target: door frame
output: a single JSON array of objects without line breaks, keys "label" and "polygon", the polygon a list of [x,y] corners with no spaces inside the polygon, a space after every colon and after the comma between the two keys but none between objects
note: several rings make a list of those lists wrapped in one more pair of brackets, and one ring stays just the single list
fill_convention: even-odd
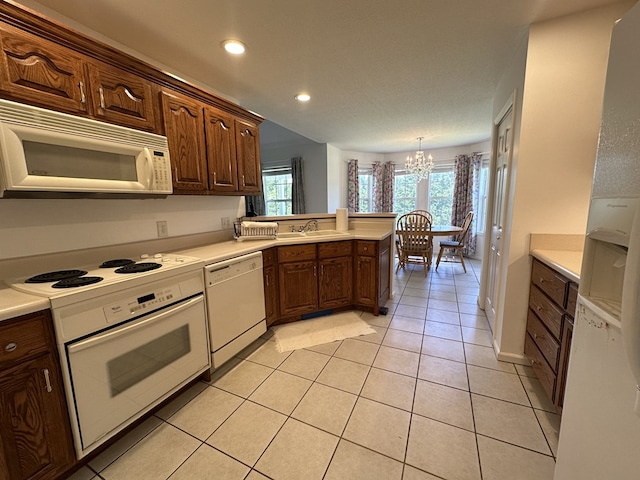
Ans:
[{"label": "door frame", "polygon": [[[478,298],[478,306],[484,310],[486,316],[486,295],[488,286],[491,244],[491,224],[493,213],[495,204],[496,186],[495,169],[497,161],[498,139],[498,128],[505,117],[511,110],[511,123],[510,127],[512,134],[509,140],[509,145],[507,177],[503,197],[508,203],[508,194],[511,190],[513,153],[515,138],[517,89],[515,88],[499,112],[494,118],[492,128],[492,143],[489,167],[490,176],[489,181],[489,188],[485,219],[485,238],[481,277]],[[504,231],[501,239],[502,251],[500,263],[497,267],[497,274],[496,281],[498,292],[496,304],[500,306],[502,301],[503,265],[505,254],[505,237],[511,237]],[[506,226],[506,219],[507,213],[510,209],[505,206],[502,211],[502,224]],[[494,325],[491,326],[494,339],[496,338],[495,319],[494,317]],[[500,316],[496,309],[496,317]],[[486,234],[490,235],[486,239]]]}]

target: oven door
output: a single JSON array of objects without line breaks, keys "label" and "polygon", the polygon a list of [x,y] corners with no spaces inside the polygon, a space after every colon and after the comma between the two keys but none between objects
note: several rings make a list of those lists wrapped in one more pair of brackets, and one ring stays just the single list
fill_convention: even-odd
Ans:
[{"label": "oven door", "polygon": [[156,405],[165,398],[209,368],[209,351],[207,325],[203,295],[199,295],[149,315],[84,339],[66,345],[66,349],[82,451],[85,452],[99,440],[103,441],[112,436]]}]

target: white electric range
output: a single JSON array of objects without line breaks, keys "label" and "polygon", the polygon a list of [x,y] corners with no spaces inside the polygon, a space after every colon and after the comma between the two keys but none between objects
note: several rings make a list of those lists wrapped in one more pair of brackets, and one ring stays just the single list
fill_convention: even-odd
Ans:
[{"label": "white electric range", "polygon": [[210,369],[210,347],[204,295],[203,262],[198,258],[169,254],[153,254],[134,259],[122,258],[96,262],[92,265],[57,271],[49,271],[27,278],[14,279],[7,282],[10,287],[23,292],[48,298],[50,302],[77,457],[85,456],[182,387]]}]

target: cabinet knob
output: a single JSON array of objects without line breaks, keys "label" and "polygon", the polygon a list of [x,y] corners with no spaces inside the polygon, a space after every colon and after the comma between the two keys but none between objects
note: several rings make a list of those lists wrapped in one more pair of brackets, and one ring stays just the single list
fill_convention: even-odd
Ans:
[{"label": "cabinet knob", "polygon": [[545,279],[544,278],[540,278],[539,280],[539,284],[540,282],[541,284],[545,282]]},{"label": "cabinet knob", "polygon": [[12,342],[5,346],[5,351],[8,352],[12,352],[16,350],[17,348],[17,344]]}]

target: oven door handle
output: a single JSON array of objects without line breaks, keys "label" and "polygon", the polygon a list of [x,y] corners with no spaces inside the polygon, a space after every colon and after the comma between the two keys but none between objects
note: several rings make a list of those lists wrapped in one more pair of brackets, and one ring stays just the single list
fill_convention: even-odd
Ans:
[{"label": "oven door handle", "polygon": [[158,314],[153,314],[141,320],[122,327],[115,327],[111,330],[102,334],[88,338],[83,341],[67,346],[70,353],[82,351],[108,341],[118,338],[123,335],[129,334],[143,328],[147,327],[150,323],[154,323],[161,320],[166,317],[174,315],[198,303],[204,303],[204,298],[203,293],[188,300]]}]

